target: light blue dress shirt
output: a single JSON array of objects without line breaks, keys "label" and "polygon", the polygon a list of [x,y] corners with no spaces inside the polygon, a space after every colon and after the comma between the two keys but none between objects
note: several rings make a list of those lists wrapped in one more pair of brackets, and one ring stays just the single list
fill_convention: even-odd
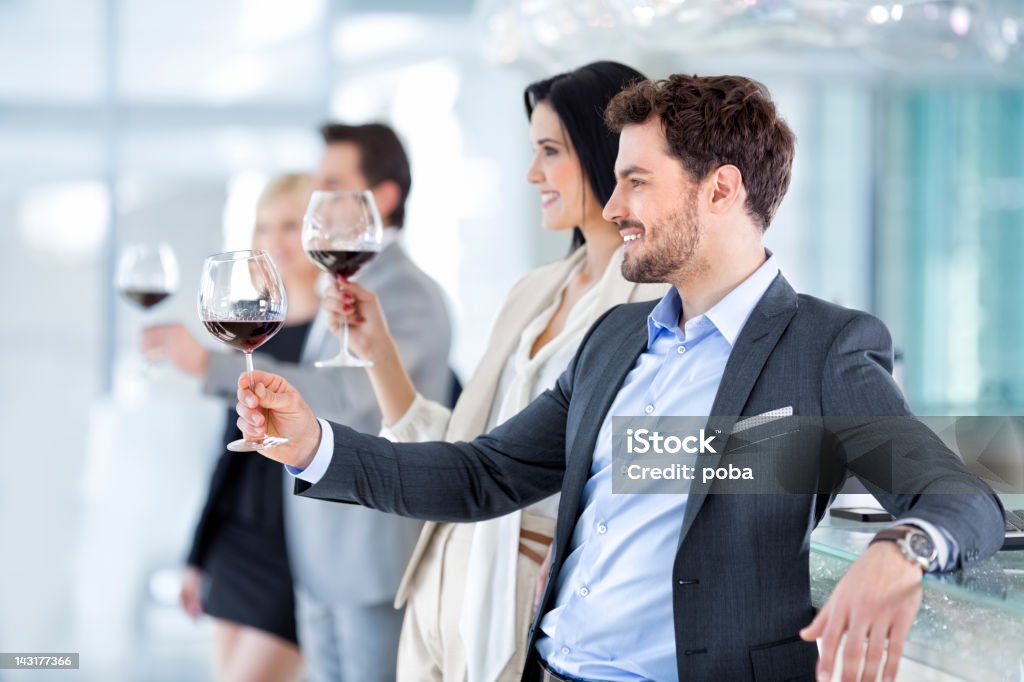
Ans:
[{"label": "light blue dress shirt", "polygon": [[[679,326],[683,303],[676,288],[672,288],[648,315],[648,344],[624,382],[601,426],[588,479],[581,496],[582,512],[574,530],[567,557],[558,575],[554,605],[541,619],[537,643],[538,652],[551,668],[568,676],[610,682],[677,681],[671,573],[688,496],[684,494],[612,494],[612,416],[709,416],[732,348],[751,313],[779,272],[775,258],[769,254],[762,266],[705,313]],[[321,444],[309,467],[303,471],[289,467],[290,473],[311,483],[317,482],[329,466],[333,452],[333,432],[323,420]],[[952,562],[947,537],[928,523],[913,519],[938,545],[940,567]]]},{"label": "light blue dress shirt", "polygon": [[752,311],[779,272],[773,256],[755,272],[708,311],[679,327],[683,305],[677,290],[671,289],[648,317],[648,345],[625,380],[605,418],[596,443],[590,477],[581,496],[582,513],[573,534],[570,551],[560,571],[554,607],[542,618],[537,648],[550,667],[569,676],[611,682],[653,680],[669,682],[677,679],[671,572],[688,495],[682,494],[612,494],[612,416],[700,416],[709,415],[734,343]]}]

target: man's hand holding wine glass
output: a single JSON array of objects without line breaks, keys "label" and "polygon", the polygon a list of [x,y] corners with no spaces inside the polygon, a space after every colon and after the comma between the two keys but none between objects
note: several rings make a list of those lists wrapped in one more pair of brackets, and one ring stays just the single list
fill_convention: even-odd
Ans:
[{"label": "man's hand holding wine glass", "polygon": [[299,392],[281,377],[270,373],[255,370],[251,376],[256,391],[250,390],[250,379],[248,373],[239,376],[236,411],[239,415],[237,424],[246,440],[259,442],[265,436],[287,438],[288,442],[268,450],[260,449],[261,454],[284,464],[301,469],[308,468],[320,444],[321,432],[318,420]]}]

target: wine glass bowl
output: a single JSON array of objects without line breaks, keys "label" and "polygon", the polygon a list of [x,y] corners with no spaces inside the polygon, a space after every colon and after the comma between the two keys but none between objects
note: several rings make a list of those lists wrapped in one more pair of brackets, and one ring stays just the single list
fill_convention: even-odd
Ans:
[{"label": "wine glass bowl", "polygon": [[[383,243],[383,227],[372,192],[367,191],[318,191],[313,193],[303,221],[302,242],[307,255],[317,266],[337,279],[346,280],[353,277],[381,251]],[[342,315],[340,326],[341,334],[341,350],[335,358],[314,363],[318,367],[370,367],[373,363],[357,357],[349,351],[347,319]]]},{"label": "wine glass bowl", "polygon": [[[287,309],[287,297],[281,278],[268,254],[262,251],[236,251],[209,256],[204,262],[198,304],[199,317],[207,331],[219,341],[244,353],[251,390],[255,388],[253,377],[252,352],[272,338],[283,325]],[[247,452],[272,448],[289,443],[288,439],[268,435],[259,441],[237,440],[227,445],[230,451]]]},{"label": "wine glass bowl", "polygon": [[115,280],[116,287],[120,295],[143,310],[147,310],[162,302],[174,293],[178,286],[178,269],[174,252],[167,243],[156,244],[128,244],[121,250],[117,264]]}]

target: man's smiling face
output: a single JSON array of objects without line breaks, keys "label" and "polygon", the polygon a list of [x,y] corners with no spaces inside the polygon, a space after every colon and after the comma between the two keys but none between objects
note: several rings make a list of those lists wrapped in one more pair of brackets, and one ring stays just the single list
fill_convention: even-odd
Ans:
[{"label": "man's smiling face", "polygon": [[702,268],[698,253],[703,232],[698,204],[700,183],[691,178],[680,161],[669,153],[667,141],[659,117],[653,116],[643,123],[624,126],[621,132],[616,167],[616,187],[604,210],[605,219],[617,224],[626,246],[622,270],[624,277],[630,281],[656,283],[672,281],[678,275]]}]

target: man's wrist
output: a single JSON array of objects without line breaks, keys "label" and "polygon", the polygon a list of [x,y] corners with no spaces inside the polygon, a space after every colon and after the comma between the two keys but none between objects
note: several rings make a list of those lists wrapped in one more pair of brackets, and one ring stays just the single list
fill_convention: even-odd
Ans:
[{"label": "man's wrist", "polygon": [[937,560],[937,551],[928,533],[915,525],[905,524],[886,529],[876,534],[874,538],[870,541],[869,546],[879,545],[883,546],[888,545],[899,554],[902,560],[920,570],[923,575],[933,568]]},{"label": "man's wrist", "polygon": [[311,446],[307,450],[306,454],[301,462],[295,465],[296,468],[303,470],[308,469],[319,449],[322,439],[322,427],[319,419],[315,419],[316,429],[316,438],[312,442]]}]

